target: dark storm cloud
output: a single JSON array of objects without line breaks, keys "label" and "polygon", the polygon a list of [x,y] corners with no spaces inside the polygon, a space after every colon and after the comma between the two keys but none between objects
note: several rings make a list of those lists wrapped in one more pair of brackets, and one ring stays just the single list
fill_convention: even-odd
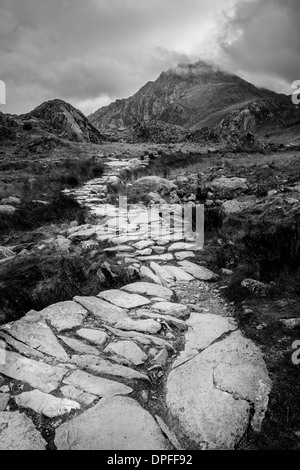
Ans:
[{"label": "dark storm cloud", "polygon": [[284,81],[287,87],[294,81],[300,79],[300,0],[246,0],[238,3],[230,17],[227,16],[226,26],[222,34],[221,45],[227,60],[227,64],[249,73],[266,78],[271,82],[272,78]]},{"label": "dark storm cloud", "polygon": [[127,97],[135,92],[148,81],[156,79],[161,72],[182,62],[190,62],[205,58],[216,60],[230,69],[259,84],[276,88],[276,81],[290,82],[300,78],[299,63],[299,0],[103,0],[0,0],[0,79],[7,83],[7,105],[1,111],[18,113],[27,112],[47,99],[60,98],[70,102],[84,112],[89,113],[117,98]]}]

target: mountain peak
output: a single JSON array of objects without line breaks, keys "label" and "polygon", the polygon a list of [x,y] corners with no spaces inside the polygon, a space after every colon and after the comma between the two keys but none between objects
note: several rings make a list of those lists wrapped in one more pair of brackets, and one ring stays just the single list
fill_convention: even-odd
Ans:
[{"label": "mountain peak", "polygon": [[41,127],[49,132],[54,133],[58,136],[69,140],[80,141],[89,141],[95,143],[101,143],[104,137],[100,134],[99,130],[94,127],[83,114],[82,112],[75,108],[70,104],[60,99],[54,99],[52,100],[46,101],[27,114],[20,116],[20,118],[26,122],[34,120],[38,122]]},{"label": "mountain peak", "polygon": [[159,120],[171,125],[178,125],[192,131],[208,126],[218,125],[225,115],[250,103],[261,99],[274,98],[276,94],[268,91],[259,89],[235,75],[230,74],[214,64],[202,61],[191,64],[181,64],[162,73],[155,82],[149,82],[145,85],[134,95],[127,99],[118,101],[104,108],[101,108],[89,117],[91,122],[99,129],[107,131],[120,128],[130,128],[138,122],[146,122],[152,120]]}]

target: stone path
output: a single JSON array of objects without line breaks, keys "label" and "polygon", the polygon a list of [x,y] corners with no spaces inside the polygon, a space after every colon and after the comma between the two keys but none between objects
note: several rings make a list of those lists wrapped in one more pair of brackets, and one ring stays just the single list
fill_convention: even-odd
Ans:
[{"label": "stone path", "polygon": [[[260,430],[267,408],[271,384],[262,354],[252,342],[244,337],[234,321],[231,310],[214,287],[217,276],[206,268],[195,264],[194,259],[198,249],[194,233],[183,234],[175,225],[172,230],[157,212],[131,206],[127,213],[121,208],[105,204],[107,185],[125,168],[148,164],[137,160],[116,160],[110,159],[103,177],[89,182],[74,193],[77,199],[89,209],[91,224],[72,228],[68,234],[69,241],[110,241],[110,248],[105,252],[121,266],[125,266],[129,273],[138,275],[140,280],[118,290],[112,289],[93,297],[79,297],[51,306],[40,312],[30,312],[20,320],[0,327],[0,449],[92,449],[111,450],[234,449],[250,426],[255,432]],[[169,208],[180,219],[179,205]]]}]

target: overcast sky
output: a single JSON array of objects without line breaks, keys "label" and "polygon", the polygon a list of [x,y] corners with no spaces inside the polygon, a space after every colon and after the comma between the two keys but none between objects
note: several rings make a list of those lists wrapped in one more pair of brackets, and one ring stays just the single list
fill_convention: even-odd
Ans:
[{"label": "overcast sky", "polygon": [[291,82],[300,79],[300,0],[0,0],[0,79],[5,81],[7,89],[7,105],[0,105],[1,112],[20,113],[28,112],[45,100],[56,98],[64,99],[88,114],[116,99],[130,96],[149,80],[155,80],[162,71],[183,62],[194,62],[200,59],[211,60],[259,86],[264,86],[280,92],[292,93]]}]

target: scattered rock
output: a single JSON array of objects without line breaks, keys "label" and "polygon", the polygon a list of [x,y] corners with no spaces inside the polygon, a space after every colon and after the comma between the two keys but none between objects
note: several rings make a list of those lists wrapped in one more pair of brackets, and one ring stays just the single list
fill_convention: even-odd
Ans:
[{"label": "scattered rock", "polygon": [[175,276],[168,271],[163,267],[154,262],[150,262],[150,267],[159,278],[163,286],[167,287],[175,281]]},{"label": "scattered rock", "polygon": [[280,323],[287,329],[292,329],[299,328],[300,326],[300,318],[293,318],[289,319],[280,319]]},{"label": "scattered rock", "polygon": [[10,205],[0,205],[0,214],[6,215],[10,215],[15,213],[17,209],[14,207]]},{"label": "scattered rock", "polygon": [[166,349],[164,349],[158,353],[154,358],[152,361],[153,363],[162,367],[165,367],[169,358],[169,357],[168,353]]},{"label": "scattered rock", "polygon": [[241,286],[249,290],[254,293],[262,296],[266,296],[268,287],[267,285],[259,281],[251,279],[246,279],[242,281]]},{"label": "scattered rock", "polygon": [[181,431],[196,443],[198,449],[233,449],[241,439],[248,428],[250,416],[251,403],[255,410],[251,423],[254,430],[259,432],[267,408],[270,390],[270,381],[261,351],[251,341],[244,338],[238,330],[225,339],[214,344],[200,354],[181,365],[174,368],[168,377],[166,402],[171,414],[179,420]]}]

